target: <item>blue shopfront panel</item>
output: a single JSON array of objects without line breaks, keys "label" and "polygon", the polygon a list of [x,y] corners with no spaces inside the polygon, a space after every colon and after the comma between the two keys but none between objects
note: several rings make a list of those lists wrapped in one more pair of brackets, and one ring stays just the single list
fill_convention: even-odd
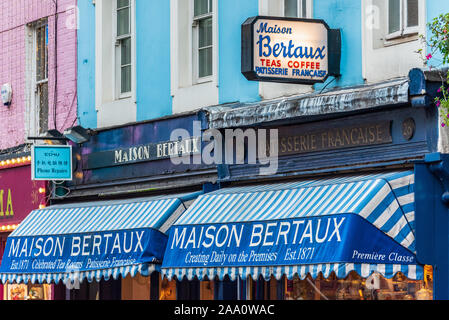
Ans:
[{"label": "blue shopfront panel", "polygon": [[415,255],[359,216],[354,214],[342,214],[338,215],[271,221],[240,223],[175,226],[171,229],[166,252],[164,258],[163,268],[239,267],[244,266],[276,266],[331,263],[384,264],[416,264],[416,259]]},{"label": "blue shopfront panel", "polygon": [[167,240],[167,236],[154,229],[137,229],[135,230],[52,236],[14,237],[9,237],[4,252],[0,273],[64,273],[76,271],[82,272],[101,269],[118,268],[125,266],[147,263],[156,263],[161,261]]}]

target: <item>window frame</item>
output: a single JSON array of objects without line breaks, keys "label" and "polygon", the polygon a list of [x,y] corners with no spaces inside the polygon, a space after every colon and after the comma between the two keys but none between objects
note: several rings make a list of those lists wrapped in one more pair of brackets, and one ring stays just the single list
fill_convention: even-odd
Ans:
[{"label": "window frame", "polygon": [[[191,8],[192,35],[192,67],[193,85],[213,81],[214,73],[214,62],[215,64],[214,48],[216,43],[215,38],[214,29],[215,9],[214,11],[215,3],[213,0],[207,0],[208,5],[210,4],[213,8],[209,8],[208,12],[197,16],[195,16],[195,0],[192,0],[190,4]],[[212,55],[211,68],[212,72],[210,75],[202,77],[199,76],[199,66],[200,68],[199,59],[199,53],[201,49],[206,49],[209,48],[212,50]],[[212,19],[211,27],[212,41],[210,46],[203,47],[199,47],[200,20]]]},{"label": "window frame", "polygon": [[391,33],[389,31],[390,5],[389,7],[390,0],[387,0],[386,10],[387,14],[387,33],[385,37],[387,41],[410,36],[414,35],[419,33],[419,17],[420,13],[419,0],[418,3],[418,26],[409,27],[407,26],[408,22],[407,20],[408,14],[408,0],[399,0],[400,7],[399,10],[399,30]]},{"label": "window frame", "polygon": [[[296,18],[312,18],[312,7],[313,3],[311,2],[314,0],[296,0],[297,4],[297,11]],[[282,0],[281,5],[281,11],[284,17],[288,17],[285,14],[285,4],[286,0]],[[307,4],[306,5],[306,11],[304,15],[303,11],[303,3]]]},{"label": "window frame", "polygon": [[[114,95],[116,100],[127,99],[133,97],[134,77],[135,70],[134,66],[135,62],[134,57],[134,48],[135,35],[133,26],[134,24],[134,0],[129,0],[129,5],[126,7],[117,8],[117,0],[113,0],[113,4],[112,9],[113,9],[112,20],[112,36],[114,44],[114,78],[114,88],[115,92]],[[118,11],[123,9],[128,7],[129,13],[129,34],[119,35],[117,34],[118,24]],[[131,71],[130,84],[130,91],[124,92],[121,91],[122,85],[122,74],[121,72],[123,67],[130,67]],[[130,63],[125,65],[121,64],[122,56],[121,52],[122,46],[122,41],[130,38]]]},{"label": "window frame", "polygon": [[[49,71],[48,67],[49,61],[49,24],[47,19],[42,19],[29,23],[27,27],[29,31],[30,48],[29,56],[30,62],[28,72],[29,70],[29,77],[30,81],[29,94],[31,104],[30,109],[30,119],[32,124],[28,129],[31,135],[39,135],[45,133],[49,128],[48,126],[50,108],[49,101]],[[38,81],[38,65],[37,61],[38,55],[37,44],[38,46],[38,28],[45,28],[45,32],[46,42],[48,39],[45,58],[46,69],[45,72],[46,78],[40,79]],[[41,105],[40,86],[47,84],[47,104],[45,112],[46,116],[45,120],[41,117],[42,110]],[[47,124],[45,129],[43,125],[44,120]]]},{"label": "window frame", "polygon": [[415,26],[408,27],[408,0],[403,0],[404,4],[403,21],[404,22],[403,29],[403,34],[406,35],[410,35],[419,33],[419,16],[420,12],[419,7],[419,0],[417,0],[417,7],[418,13],[417,11],[418,20],[418,24]]}]

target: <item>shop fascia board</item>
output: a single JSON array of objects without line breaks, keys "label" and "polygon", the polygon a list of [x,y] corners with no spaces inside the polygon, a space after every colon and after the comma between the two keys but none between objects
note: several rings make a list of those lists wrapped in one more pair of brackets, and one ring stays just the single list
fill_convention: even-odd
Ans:
[{"label": "shop fascia board", "polygon": [[220,106],[208,107],[203,109],[208,113],[210,128],[219,129],[243,127],[297,118],[307,120],[315,120],[319,117],[332,116],[339,116],[343,114],[407,104],[410,103],[409,90],[409,78],[405,77],[380,83],[327,91],[323,93],[314,93],[266,101],[255,104],[235,104],[228,106]]},{"label": "shop fascia board", "polygon": [[176,190],[182,188],[194,188],[207,183],[217,183],[217,169],[215,168],[198,171],[193,173],[185,173],[168,176],[159,176],[139,178],[129,179],[124,180],[74,186],[69,187],[70,191],[69,194],[63,197],[53,197],[49,200],[54,204],[68,200],[72,201],[74,199],[90,197],[99,198],[124,197],[134,197],[144,193],[164,193],[172,190]]}]

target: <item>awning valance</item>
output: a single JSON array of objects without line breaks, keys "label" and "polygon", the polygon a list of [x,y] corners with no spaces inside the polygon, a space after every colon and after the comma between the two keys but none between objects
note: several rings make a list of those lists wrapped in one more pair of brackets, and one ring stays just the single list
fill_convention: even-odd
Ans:
[{"label": "awning valance", "polygon": [[8,238],[0,269],[0,278],[2,282],[56,282],[69,280],[82,282],[86,278],[90,283],[94,278],[98,281],[103,277],[106,281],[112,276],[115,280],[120,276],[125,277],[130,273],[133,277],[138,272],[146,276],[158,268],[162,260],[167,240],[166,232],[174,221],[186,208],[185,203],[197,197],[200,193],[187,194],[125,200],[75,204],[50,207],[32,212]]},{"label": "awning valance", "polygon": [[308,273],[315,277],[320,273],[327,277],[333,270],[338,277],[344,277],[353,270],[365,277],[376,271],[388,278],[400,271],[411,279],[422,279],[422,266],[417,263],[415,253],[414,218],[414,173],[411,171],[352,176],[343,176],[330,179],[307,180],[298,182],[223,189],[209,194],[201,195],[171,228],[161,272],[169,278],[197,277],[202,280],[206,275],[209,279],[218,276],[221,280],[225,275],[257,278],[261,275],[268,279],[271,275],[279,278],[285,275],[290,278],[297,274],[303,279]]}]

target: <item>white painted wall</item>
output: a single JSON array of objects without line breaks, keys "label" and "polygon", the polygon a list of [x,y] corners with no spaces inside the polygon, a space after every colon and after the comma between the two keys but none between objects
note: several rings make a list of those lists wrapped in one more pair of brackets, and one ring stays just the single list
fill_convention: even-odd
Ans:
[{"label": "white painted wall", "polygon": [[[417,34],[411,36],[393,40],[386,40],[388,21],[387,11],[388,9],[388,0],[362,0],[362,52],[363,76],[367,83],[373,83],[402,76],[407,76],[411,69],[417,67],[423,67],[423,60],[416,51],[421,48],[425,51],[425,47],[422,43]],[[425,0],[419,0],[419,25],[418,30],[419,34],[425,35],[426,31],[426,13]]]},{"label": "white painted wall", "polygon": [[170,16],[171,22],[171,29],[176,31],[171,33],[171,85],[173,113],[179,113],[193,110],[212,105],[217,105],[219,101],[218,82],[218,16],[217,11],[218,5],[217,0],[213,0],[213,75],[206,81],[200,82],[196,82],[193,71],[193,30],[192,26],[193,10],[193,0],[171,0],[171,12]]},{"label": "white painted wall", "polygon": [[133,56],[132,59],[133,71],[132,93],[131,97],[122,99],[116,99],[115,64],[115,54],[116,50],[114,42],[114,35],[113,31],[115,27],[113,11],[113,1],[107,0],[96,0],[95,6],[96,34],[96,78],[95,83],[96,95],[95,99],[97,115],[97,127],[99,128],[135,122],[137,118],[136,89],[136,54],[135,31],[135,0],[131,0],[131,13],[133,38],[132,45]]}]

